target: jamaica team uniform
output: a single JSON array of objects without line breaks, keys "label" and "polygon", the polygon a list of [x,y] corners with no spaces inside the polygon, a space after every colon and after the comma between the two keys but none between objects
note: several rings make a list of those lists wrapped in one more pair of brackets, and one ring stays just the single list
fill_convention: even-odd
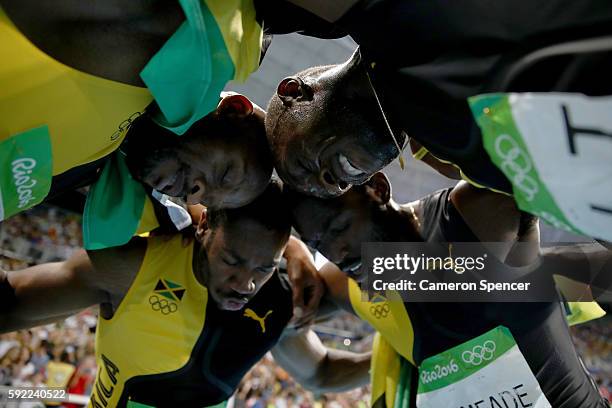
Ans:
[{"label": "jamaica team uniform", "polygon": [[243,376],[263,355],[275,345],[291,317],[292,305],[291,290],[284,276],[277,273],[263,286],[258,294],[239,312],[220,311],[208,297],[207,289],[198,282],[192,270],[193,246],[182,248],[180,235],[167,242],[159,238],[149,238],[147,251],[141,268],[127,293],[111,319],[99,318],[96,343],[96,355],[99,368],[89,407],[205,407],[223,403],[232,395]]},{"label": "jamaica team uniform", "polygon": [[[349,288],[351,303],[357,315],[369,322],[380,333],[374,344],[372,379],[373,384],[372,401],[374,407],[427,408],[445,406],[460,407],[477,406],[481,408],[523,406],[527,407],[601,408],[608,407],[589,376],[576,352],[570,336],[564,310],[560,302],[538,303],[403,303],[397,294],[388,292],[364,301],[358,285],[350,279]],[[450,201],[449,196],[451,190],[447,188],[423,199],[424,220],[435,220],[424,225],[422,233],[427,242],[445,242],[478,241]],[[465,376],[465,370],[478,370],[473,377]],[[503,379],[508,381],[509,387],[502,387]]]}]

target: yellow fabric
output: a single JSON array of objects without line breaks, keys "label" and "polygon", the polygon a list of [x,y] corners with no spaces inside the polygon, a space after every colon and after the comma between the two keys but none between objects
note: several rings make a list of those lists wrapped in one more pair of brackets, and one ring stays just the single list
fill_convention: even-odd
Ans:
[{"label": "yellow fabric", "polygon": [[253,0],[205,0],[206,5],[213,15],[223,37],[227,49],[235,68],[234,79],[241,81],[246,80],[248,76],[258,68],[259,64],[263,34],[263,30],[256,20],[256,12]]},{"label": "yellow fabric", "polygon": [[446,160],[440,159],[427,150],[425,147],[421,147],[413,156],[416,160],[422,160],[425,155],[430,154],[434,158],[442,163],[451,165],[456,168],[459,172],[462,179],[463,180],[478,188],[485,189],[501,194],[508,196],[512,195],[502,191],[498,190],[488,187],[482,185],[474,181],[464,174],[460,167],[454,163]]},{"label": "yellow fabric", "polygon": [[151,231],[159,227],[159,223],[155,214],[154,210],[153,205],[149,196],[145,197],[144,207],[141,216],[139,224],[136,231],[135,235],[141,235],[146,234]]},{"label": "yellow fabric", "polygon": [[[586,301],[582,302],[566,302],[569,309],[569,313],[566,318],[570,326],[587,322],[604,316],[607,313],[594,301]],[[565,299],[592,299],[592,294],[589,285],[571,279],[560,275],[554,275],[554,279],[558,289]]]},{"label": "yellow fabric", "polygon": [[386,340],[389,344],[407,360],[414,364],[413,354],[414,338],[413,326],[402,301],[397,292],[386,292],[384,297],[378,295],[378,299],[374,296],[370,302],[363,298],[361,290],[354,280],[349,279],[349,291],[350,301],[354,311],[360,318],[370,323]]},{"label": "yellow fabric", "polygon": [[395,396],[397,392],[398,380],[400,376],[400,356],[378,331],[374,338],[372,351],[371,368],[370,372],[371,380],[371,406],[384,395],[385,407],[394,407],[395,403]]},{"label": "yellow fabric", "polygon": [[147,89],[119,83],[84,73],[64,65],[50,57],[37,48],[13,25],[4,12],[0,8],[0,48],[2,52],[2,62],[0,66],[0,140],[5,140],[17,133],[46,124],[51,134],[53,161],[53,176],[69,169],[98,159],[107,155],[120,145],[123,136],[116,133],[120,124],[136,112],[143,110],[153,100]]},{"label": "yellow fabric", "polygon": [[427,149],[426,148],[422,146],[417,152],[413,154],[413,157],[418,160],[422,160],[422,159],[425,155],[429,153]]},{"label": "yellow fabric", "polygon": [[[192,270],[193,244],[186,248],[182,247],[182,237],[178,235],[170,240],[162,237],[149,237],[146,254],[141,267],[133,283],[110,321],[99,317],[96,339],[96,356],[99,369],[91,399],[108,401],[104,406],[115,407],[121,395],[125,382],[134,376],[170,372],[177,370],[187,363],[205,323],[205,315],[208,298],[207,289],[198,282]],[[153,310],[156,299],[167,299],[154,290],[161,279],[173,282],[185,290],[181,300],[169,301],[177,306],[175,311],[165,314],[160,310]],[[111,396],[104,395],[104,390],[110,390],[113,386]]]},{"label": "yellow fabric", "polygon": [[606,313],[599,305],[597,302],[593,301],[594,302],[567,302],[571,313],[567,317],[568,324],[571,326],[584,323],[593,320],[603,317]]}]

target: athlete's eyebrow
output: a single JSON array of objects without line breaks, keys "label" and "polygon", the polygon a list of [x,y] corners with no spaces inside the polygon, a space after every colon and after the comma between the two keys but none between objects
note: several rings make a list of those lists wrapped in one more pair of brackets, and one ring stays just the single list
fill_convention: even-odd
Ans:
[{"label": "athlete's eyebrow", "polygon": [[223,248],[224,252],[228,255],[235,259],[236,262],[243,263],[245,262],[245,259],[244,259],[232,250],[228,248],[224,247]]}]

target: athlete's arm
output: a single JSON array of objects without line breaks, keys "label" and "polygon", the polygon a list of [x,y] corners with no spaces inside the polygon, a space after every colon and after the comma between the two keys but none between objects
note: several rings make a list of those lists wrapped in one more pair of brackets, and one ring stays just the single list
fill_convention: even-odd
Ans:
[{"label": "athlete's arm", "polygon": [[296,379],[300,384],[314,392],[339,392],[349,390],[367,384],[369,380],[369,372],[371,353],[356,353],[328,348],[322,344],[318,336],[311,330],[300,332],[287,330],[283,337],[276,346],[272,349],[272,353],[277,363]]},{"label": "athlete's arm", "polygon": [[283,255],[287,262],[286,270],[293,288],[293,292],[294,318],[292,324],[297,327],[301,327],[311,323],[317,314],[318,307],[324,292],[324,285],[314,264],[313,257],[304,243],[291,235],[286,249]]},{"label": "athlete's arm", "polygon": [[521,214],[512,197],[475,187],[466,182],[462,181],[454,187],[450,195],[450,200],[470,229],[480,242],[486,243],[491,242],[500,243],[492,247],[487,247],[490,253],[503,262],[505,261],[516,242],[519,236]]},{"label": "athlete's arm", "polygon": [[77,252],[65,262],[49,263],[35,266],[22,270],[6,273],[5,278],[13,289],[15,296],[14,303],[6,306],[8,310],[4,310],[0,318],[0,331],[7,332],[48,323],[56,319],[60,320],[71,314],[93,305],[108,301],[108,294],[96,286],[91,276],[95,273],[86,252],[82,250]]},{"label": "athlete's arm", "polygon": [[122,297],[136,273],[141,260],[136,252],[143,251],[139,242],[132,242],[124,247],[93,251],[88,254],[83,250],[76,251],[67,261],[43,264],[12,272],[0,271],[0,280],[4,296],[10,293],[11,303],[3,302],[0,314],[0,332],[8,332],[63,320],[68,316],[96,304],[106,305],[111,303],[114,298]]},{"label": "athlete's arm", "polygon": [[348,285],[349,279],[347,275],[338,268],[335,264],[328,262],[320,268],[319,273],[325,285],[325,293],[323,297],[322,306],[318,315],[321,316],[328,315],[339,310],[343,310],[355,315],[355,313],[351,304]]}]

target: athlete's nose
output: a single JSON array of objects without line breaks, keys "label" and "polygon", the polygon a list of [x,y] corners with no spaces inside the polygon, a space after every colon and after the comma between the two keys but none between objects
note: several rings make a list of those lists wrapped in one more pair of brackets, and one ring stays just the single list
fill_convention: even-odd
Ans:
[{"label": "athlete's nose", "polygon": [[336,196],[341,195],[349,189],[350,185],[343,180],[339,180],[334,176],[330,170],[323,168],[319,174],[319,180],[322,185],[329,194]]},{"label": "athlete's nose", "polygon": [[236,275],[233,280],[232,289],[236,292],[242,295],[250,295],[255,292],[256,286],[252,276],[250,273],[243,273],[240,275]]},{"label": "athlete's nose", "polygon": [[186,198],[186,202],[191,205],[200,204],[204,196],[205,187],[203,182],[200,180],[194,180],[193,184],[190,189],[187,193]]},{"label": "athlete's nose", "polygon": [[346,245],[342,244],[339,245],[331,246],[328,251],[329,255],[328,259],[332,262],[337,264],[342,262],[347,257],[349,253],[348,248]]}]

